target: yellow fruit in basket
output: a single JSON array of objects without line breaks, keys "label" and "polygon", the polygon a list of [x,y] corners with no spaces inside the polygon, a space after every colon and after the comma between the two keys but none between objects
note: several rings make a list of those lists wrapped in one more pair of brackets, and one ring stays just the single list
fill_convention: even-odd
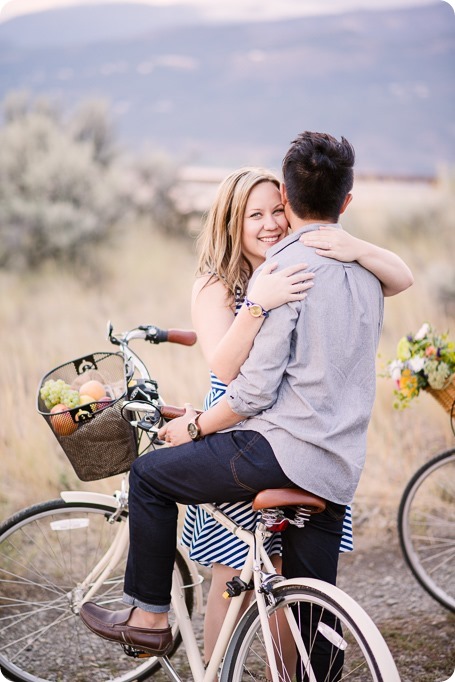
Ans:
[{"label": "yellow fruit in basket", "polygon": [[90,403],[94,403],[97,401],[96,400],[93,396],[80,394],[80,399],[79,397],[80,403],[79,403],[82,407],[82,405],[86,405]]},{"label": "yellow fruit in basket", "polygon": [[92,397],[92,399],[96,401],[106,396],[106,392],[105,388],[101,382],[94,380],[90,380],[82,385],[79,389],[80,395],[87,396],[87,395]]},{"label": "yellow fruit in basket", "polygon": [[68,410],[67,406],[63,404],[58,404],[51,409],[50,414],[51,414],[50,421],[53,429],[58,436],[68,436],[75,432],[78,427],[67,410]]}]

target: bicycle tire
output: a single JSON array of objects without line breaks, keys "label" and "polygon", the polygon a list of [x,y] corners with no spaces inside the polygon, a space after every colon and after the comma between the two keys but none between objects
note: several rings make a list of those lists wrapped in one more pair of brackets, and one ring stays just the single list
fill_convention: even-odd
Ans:
[{"label": "bicycle tire", "polygon": [[[0,526],[0,582],[2,586],[0,601],[0,670],[12,680],[30,682],[103,682],[128,682],[147,679],[161,667],[158,658],[136,659],[126,656],[119,645],[105,641],[90,632],[72,609],[72,599],[81,596],[76,594],[77,582],[85,577],[110,545],[118,523],[126,522],[128,512],[123,512],[118,521],[111,525],[107,520],[115,509],[97,503],[77,502],[65,502],[60,499],[35,505],[17,513]],[[125,556],[94,597],[99,604],[121,603]],[[175,569],[179,571],[183,585],[189,585],[185,590],[185,600],[190,616],[193,609],[194,589],[188,568],[182,555],[177,551]],[[174,623],[174,644],[170,657],[182,642],[178,628]]]},{"label": "bicycle tire", "polygon": [[455,449],[450,449],[439,454],[421,466],[407,484],[400,502],[398,514],[398,526],[400,546],[407,564],[420,585],[440,604],[451,611],[455,612]]},{"label": "bicycle tire", "polygon": [[[289,581],[274,588],[273,593],[277,604],[267,606],[268,619],[271,624],[286,607],[290,607],[294,613],[300,630],[306,617],[311,633],[311,645],[306,647],[313,668],[316,658],[322,652],[318,649],[322,642],[326,645],[325,671],[319,671],[315,679],[327,682],[347,681],[352,682],[399,682],[400,678],[391,654],[382,636],[370,618],[356,602],[338,588],[318,580],[301,579]],[[267,660],[257,604],[255,602],[241,619],[231,639],[221,673],[220,682],[262,682],[271,678],[266,665]],[[309,679],[303,663],[299,660],[296,671],[287,669],[283,665],[284,656],[283,647],[293,635],[274,630],[279,633],[272,636],[279,673],[280,682],[287,682],[294,679],[305,682]],[[339,660],[343,650],[344,661]]]}]

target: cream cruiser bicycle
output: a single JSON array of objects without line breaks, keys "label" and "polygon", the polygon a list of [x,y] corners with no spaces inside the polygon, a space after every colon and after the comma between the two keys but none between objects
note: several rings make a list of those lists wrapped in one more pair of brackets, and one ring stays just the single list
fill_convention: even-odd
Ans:
[{"label": "cream cruiser bicycle", "polygon": [[[263,547],[264,538],[289,524],[311,523],[311,515],[324,509],[324,501],[297,488],[283,500],[282,491],[264,491],[255,496],[254,507],[262,512],[255,532],[247,531],[210,503],[202,506],[216,520],[247,543],[250,552],[240,577],[228,582],[226,592],[231,604],[209,664],[205,668],[191,619],[193,612],[203,610],[201,582],[197,569],[179,546],[176,551],[172,596],[171,622],[174,636],[173,650],[165,657],[143,657],[142,652],[102,640],[87,629],[78,616],[82,604],[89,600],[118,610],[123,590],[123,579],[128,543],[128,469],[133,458],[145,450],[164,446],[156,437],[162,421],[178,415],[179,409],[165,406],[142,360],[128,347],[131,339],[143,339],[156,343],[167,340],[190,345],[196,340],[193,332],[165,331],[147,325],[116,336],[109,325],[109,340],[120,348],[120,353],[92,355],[61,366],[45,377],[46,381],[78,382],[107,376],[112,390],[107,399],[51,416],[39,397],[38,404],[82,480],[93,480],[125,471],[121,489],[112,496],[95,492],[63,491],[60,498],[25,509],[4,522],[0,528],[0,668],[6,679],[34,682],[130,682],[151,678],[159,669],[172,682],[191,679],[196,682],[289,681],[323,682],[314,675],[313,664],[321,643],[329,649],[327,681],[399,682],[399,675],[387,645],[371,619],[359,605],[340,589],[316,579],[288,579],[276,573]],[[178,672],[172,658],[178,647],[184,647],[191,674]],[[122,444],[122,453],[114,452],[113,437]],[[250,605],[239,619],[243,600],[250,599]],[[290,649],[293,656],[292,670],[287,669]]]}]

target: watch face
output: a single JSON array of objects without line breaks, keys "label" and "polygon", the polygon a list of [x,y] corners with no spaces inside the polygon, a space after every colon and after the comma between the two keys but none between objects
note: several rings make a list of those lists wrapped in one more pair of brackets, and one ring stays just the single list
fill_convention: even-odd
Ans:
[{"label": "watch face", "polygon": [[197,439],[199,435],[199,430],[196,424],[192,422],[190,422],[187,427],[191,439]]},{"label": "watch face", "polygon": [[253,305],[249,307],[250,314],[254,317],[261,317],[262,315],[262,309],[260,305]]}]

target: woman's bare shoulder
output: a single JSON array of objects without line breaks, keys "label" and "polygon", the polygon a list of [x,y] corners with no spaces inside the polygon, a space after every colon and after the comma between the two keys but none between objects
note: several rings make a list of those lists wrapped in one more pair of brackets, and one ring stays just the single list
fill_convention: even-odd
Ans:
[{"label": "woman's bare shoulder", "polygon": [[196,278],[192,290],[192,302],[201,295],[205,298],[221,298],[225,299],[228,295],[228,290],[224,283],[219,279],[210,274],[205,274]]},{"label": "woman's bare shoulder", "polygon": [[206,274],[200,275],[196,278],[193,284],[193,293],[195,292],[197,293],[203,288],[211,282],[214,284],[220,280],[214,278],[214,276],[209,273],[204,273]]}]

